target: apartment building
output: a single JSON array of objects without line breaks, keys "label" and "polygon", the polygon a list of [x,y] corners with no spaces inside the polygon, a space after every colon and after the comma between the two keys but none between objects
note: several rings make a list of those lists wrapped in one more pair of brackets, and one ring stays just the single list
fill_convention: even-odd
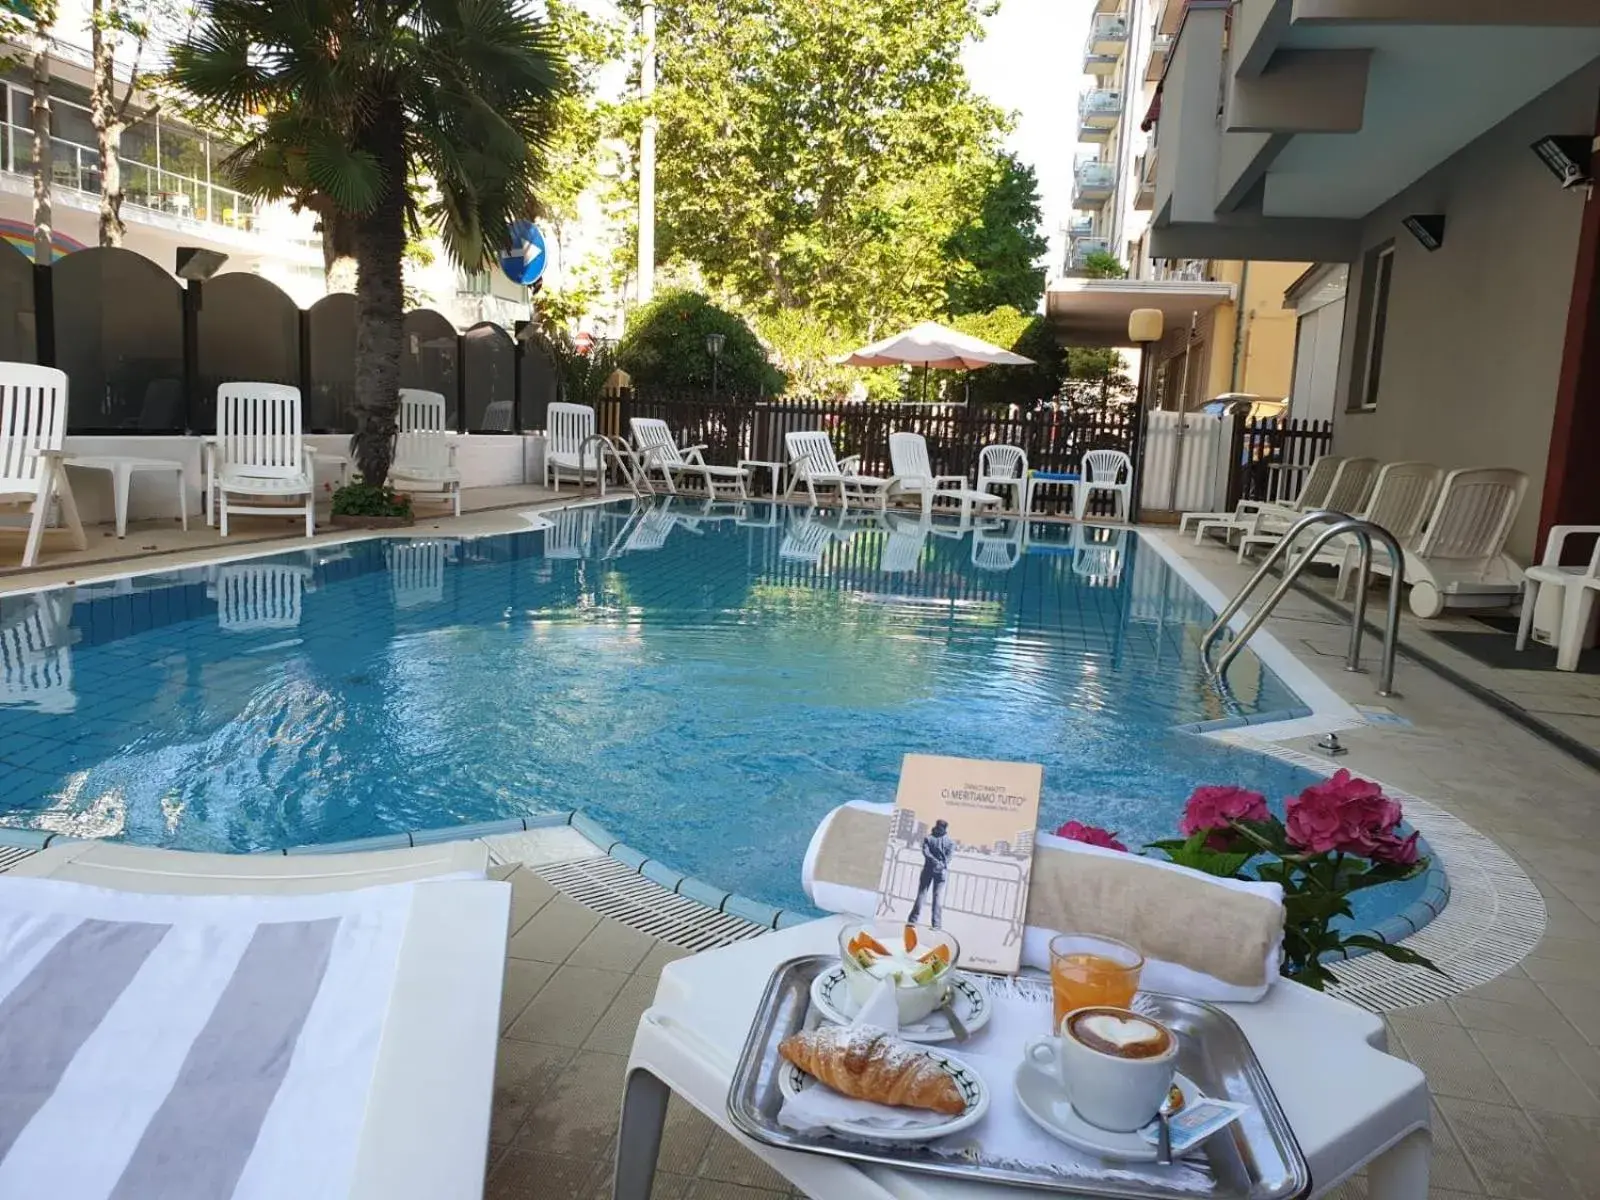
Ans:
[{"label": "apartment building", "polygon": [[1167,1],[1178,13],[1155,126],[1156,170],[1151,251],[1168,257],[1227,256],[1347,264],[1345,313],[1332,369],[1336,452],[1433,461],[1444,467],[1507,466],[1527,472],[1532,486],[1509,545],[1524,561],[1534,556],[1549,525],[1600,522],[1600,202],[1592,196],[1600,105],[1600,4],[1589,0],[1205,0]]},{"label": "apartment building", "polygon": [[[1097,0],[1084,50],[1085,88],[1079,100],[1073,203],[1062,275],[1050,284],[1046,309],[1065,340],[1073,344],[1125,344],[1127,315],[1136,308],[1161,308],[1166,316],[1167,336],[1155,349],[1154,392],[1162,408],[1195,408],[1211,397],[1231,392],[1281,399],[1291,394],[1296,330],[1294,311],[1285,306],[1285,291],[1308,266],[1201,258],[1153,258],[1149,243],[1157,164],[1149,122],[1181,17],[1182,5],[1154,0]],[[1090,278],[1096,254],[1114,257],[1128,273],[1125,279]]]}]

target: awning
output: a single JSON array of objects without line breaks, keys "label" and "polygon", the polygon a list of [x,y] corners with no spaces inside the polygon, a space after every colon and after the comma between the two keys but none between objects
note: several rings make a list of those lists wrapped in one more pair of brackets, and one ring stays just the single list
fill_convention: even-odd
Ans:
[{"label": "awning", "polygon": [[1129,346],[1128,318],[1135,309],[1157,308],[1163,313],[1167,330],[1188,326],[1191,314],[1204,314],[1235,299],[1235,285],[1223,282],[1159,281],[1140,280],[1094,280],[1071,278],[1051,282],[1046,294],[1046,316],[1057,335],[1065,344],[1083,346]]}]

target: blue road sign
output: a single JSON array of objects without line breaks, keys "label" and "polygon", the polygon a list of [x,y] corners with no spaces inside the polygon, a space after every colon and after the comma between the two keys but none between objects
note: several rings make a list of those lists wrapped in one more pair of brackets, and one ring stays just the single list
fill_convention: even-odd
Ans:
[{"label": "blue road sign", "polygon": [[509,248],[501,254],[500,263],[503,271],[513,283],[531,286],[541,278],[547,266],[546,242],[543,235],[530,220],[517,220],[509,227]]}]

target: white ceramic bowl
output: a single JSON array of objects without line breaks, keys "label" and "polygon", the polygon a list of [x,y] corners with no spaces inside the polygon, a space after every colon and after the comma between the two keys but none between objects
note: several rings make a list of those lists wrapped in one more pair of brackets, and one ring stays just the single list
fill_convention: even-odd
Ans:
[{"label": "white ceramic bowl", "polygon": [[[902,980],[895,990],[901,1025],[921,1021],[938,1007],[948,989],[950,977],[959,954],[959,943],[948,932],[921,925],[908,926],[903,922],[876,920],[846,924],[839,934],[839,949],[851,995],[858,1008],[868,1000],[882,978],[864,967],[849,947],[860,934],[865,933],[895,954],[890,961],[899,964],[904,956],[904,967],[909,970],[918,966],[916,959],[937,947],[945,947],[949,957],[926,982],[916,983]],[[903,937],[909,927],[916,937],[915,949],[906,954]]]}]

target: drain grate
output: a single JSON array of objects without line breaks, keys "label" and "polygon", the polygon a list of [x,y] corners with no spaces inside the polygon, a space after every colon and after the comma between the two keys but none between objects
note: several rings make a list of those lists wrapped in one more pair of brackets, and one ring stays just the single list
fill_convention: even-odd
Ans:
[{"label": "drain grate", "polygon": [[694,953],[752,938],[770,930],[740,917],[714,910],[690,898],[673,893],[641,875],[618,860],[603,855],[534,866],[528,868],[565,895],[596,912],[612,918],[644,934]]},{"label": "drain grate", "polygon": [[[1546,907],[1536,885],[1506,852],[1467,823],[1434,804],[1402,790],[1384,785],[1385,792],[1403,805],[1407,819],[1427,840],[1450,878],[1449,901],[1436,918],[1402,943],[1438,964],[1444,975],[1370,954],[1328,966],[1338,982],[1329,992],[1370,1011],[1385,1012],[1443,1000],[1496,978],[1525,958],[1545,933]],[[1239,735],[1224,735],[1223,739],[1299,765],[1324,776],[1332,772],[1328,761],[1290,748]]]},{"label": "drain grate", "polygon": [[0,873],[8,871],[18,863],[38,852],[34,848],[0,845]]}]

